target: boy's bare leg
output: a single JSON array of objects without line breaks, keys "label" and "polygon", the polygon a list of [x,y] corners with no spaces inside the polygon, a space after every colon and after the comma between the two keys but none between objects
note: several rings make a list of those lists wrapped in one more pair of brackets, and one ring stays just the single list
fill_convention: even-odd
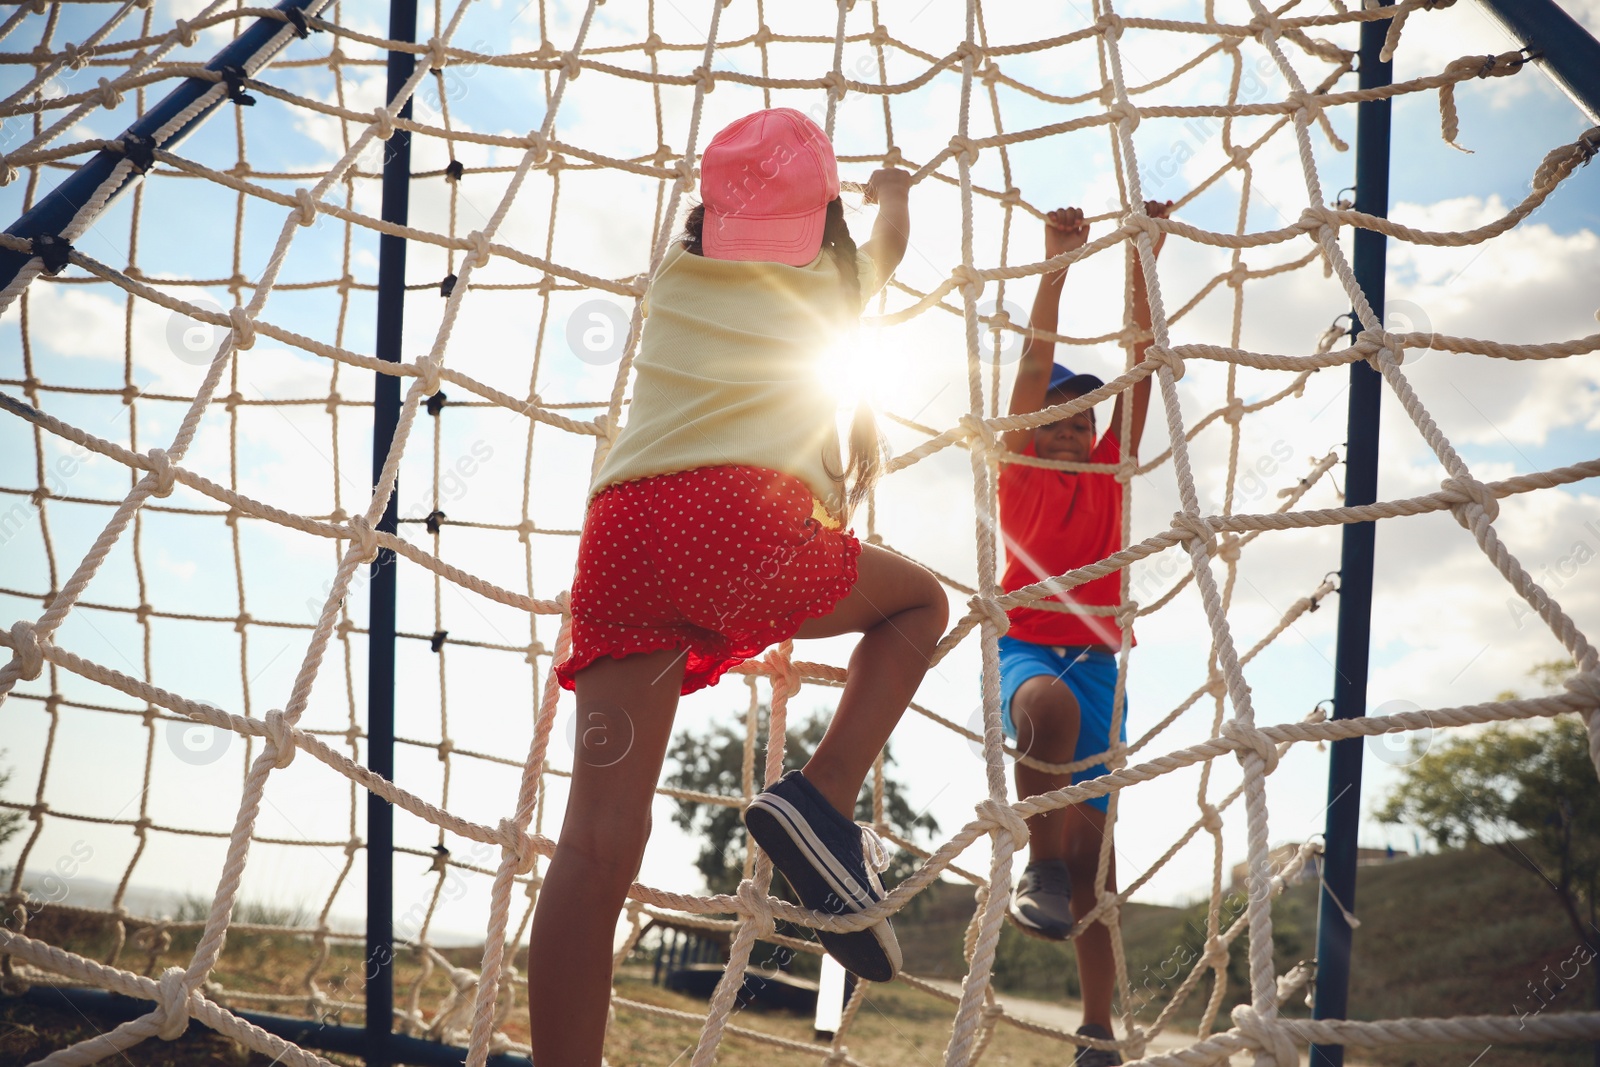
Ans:
[{"label": "boy's bare leg", "polygon": [[568,1067],[597,1067],[601,1062],[611,987],[613,942],[618,915],[640,866],[651,823],[651,806],[669,739],[684,673],[685,653],[671,650],[596,661],[576,676],[577,730],[570,795],[558,847],[545,876],[532,926],[528,964],[532,1058],[535,1064]]},{"label": "boy's bare leg", "polygon": [[919,686],[948,619],[948,600],[937,580],[923,568],[874,545],[863,545],[858,564],[858,582],[830,615],[806,621],[796,635],[804,640],[855,632],[863,634],[849,661],[849,678],[827,732],[802,771],[809,782],[841,813],[853,819],[856,799],[876,759]]},{"label": "boy's bare leg", "polygon": [[[1071,903],[1074,916],[1080,921],[1096,904],[1093,892],[1102,841],[1107,832],[1105,814],[1085,804],[1074,804],[1062,810],[1066,827],[1067,853],[1065,857],[1075,890]],[[1115,972],[1109,928],[1098,920],[1075,936],[1075,943],[1085,1024],[1097,1024],[1111,1031],[1111,1006]],[[1116,886],[1114,850],[1108,859],[1106,892],[1115,892]]]},{"label": "boy's bare leg", "polygon": [[[1041,675],[1025,681],[1012,697],[1012,719],[1017,728],[1017,749],[1037,759],[1052,763],[1069,763],[1074,757],[1079,732],[1080,714],[1077,700],[1068,686],[1059,679]],[[1030,832],[1029,851],[1030,863],[1067,859],[1069,807],[1039,814],[1027,820]],[[1071,774],[1054,774],[1027,766],[1019,761],[1014,765],[1018,799],[1038,795],[1071,785]],[[1089,883],[1078,882],[1076,870],[1071,871],[1075,887],[1092,883],[1092,869]]]}]

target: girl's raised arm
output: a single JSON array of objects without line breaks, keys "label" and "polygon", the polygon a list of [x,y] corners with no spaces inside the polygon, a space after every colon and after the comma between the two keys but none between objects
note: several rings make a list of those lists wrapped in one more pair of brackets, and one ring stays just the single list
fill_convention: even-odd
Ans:
[{"label": "girl's raised arm", "polygon": [[878,205],[879,210],[872,234],[862,249],[873,261],[877,286],[882,286],[900,263],[907,249],[909,238],[909,221],[908,198],[910,186],[909,172],[894,168],[884,168],[873,172],[862,195],[865,203]]}]

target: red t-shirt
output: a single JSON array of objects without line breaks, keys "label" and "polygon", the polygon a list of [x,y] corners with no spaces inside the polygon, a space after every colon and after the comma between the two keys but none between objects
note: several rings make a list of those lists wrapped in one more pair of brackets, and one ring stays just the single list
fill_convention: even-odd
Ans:
[{"label": "red t-shirt", "polygon": [[[998,491],[1002,535],[1007,559],[1002,586],[1008,592],[1108,557],[1122,549],[1123,487],[1111,473],[1077,473],[1007,462],[1001,466]],[[1009,636],[1044,645],[1079,645],[1102,644],[1119,649],[1122,637],[1114,616],[1070,614],[1028,606],[1011,609]],[[1115,572],[1056,595],[1058,602],[1111,607],[1120,604],[1120,572]],[[1113,465],[1121,461],[1120,444],[1109,428],[1093,449],[1088,462]],[[1022,454],[1031,457],[1037,455],[1031,441]]]}]

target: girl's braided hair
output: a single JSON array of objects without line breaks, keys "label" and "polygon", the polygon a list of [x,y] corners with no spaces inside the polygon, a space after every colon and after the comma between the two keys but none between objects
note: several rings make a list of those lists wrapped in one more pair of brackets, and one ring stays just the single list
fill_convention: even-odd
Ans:
[{"label": "girl's braided hair", "polygon": [[[842,486],[849,485],[846,496],[849,508],[853,510],[867,494],[881,475],[882,443],[872,408],[863,400],[854,412],[848,444],[848,457],[844,470],[837,473],[829,469],[828,474]],[[821,249],[830,252],[841,277],[842,298],[852,321],[861,305],[861,288],[856,245],[846,223],[842,201],[836,197],[827,206]],[[703,256],[702,238],[705,216],[705,205],[697,203],[689,211],[681,241],[686,251]]]}]

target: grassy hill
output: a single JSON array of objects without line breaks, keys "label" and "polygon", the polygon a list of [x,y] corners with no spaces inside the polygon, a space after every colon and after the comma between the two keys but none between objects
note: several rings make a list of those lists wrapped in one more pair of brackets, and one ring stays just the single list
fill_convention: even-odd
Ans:
[{"label": "grassy hill", "polygon": [[[1350,1017],[1366,1020],[1412,1016],[1531,1013],[1539,1010],[1538,988],[1549,1012],[1592,1010],[1597,964],[1578,967],[1577,942],[1552,893],[1530,874],[1491,852],[1474,850],[1427,856],[1359,869]],[[1156,1018],[1205,946],[1206,905],[1182,909],[1130,904],[1123,915],[1124,945],[1138,1019],[1147,1024]],[[1389,1067],[1464,1067],[1475,1062],[1477,1067],[1587,1067],[1595,1061],[1587,1044],[1541,1045],[1406,1047],[1361,1052],[1360,1060]],[[1079,995],[1074,950],[1024,937],[1008,924],[1003,931],[994,968],[998,990],[1045,1000]],[[931,890],[911,936],[901,935],[909,971],[958,978],[961,940],[972,906],[972,891],[946,882]],[[1272,908],[1278,973],[1315,954],[1318,884],[1314,880],[1291,888]],[[1232,945],[1227,992],[1219,1016],[1225,1027],[1232,1006],[1248,1001],[1248,937],[1242,934]],[[1186,1000],[1175,1017],[1191,1028],[1197,1023],[1211,988],[1209,977]],[[1243,912],[1242,896],[1224,905],[1224,921]],[[1284,1013],[1309,1018],[1309,1010],[1297,996]],[[1576,970],[1577,978],[1563,984],[1557,975]]]}]

